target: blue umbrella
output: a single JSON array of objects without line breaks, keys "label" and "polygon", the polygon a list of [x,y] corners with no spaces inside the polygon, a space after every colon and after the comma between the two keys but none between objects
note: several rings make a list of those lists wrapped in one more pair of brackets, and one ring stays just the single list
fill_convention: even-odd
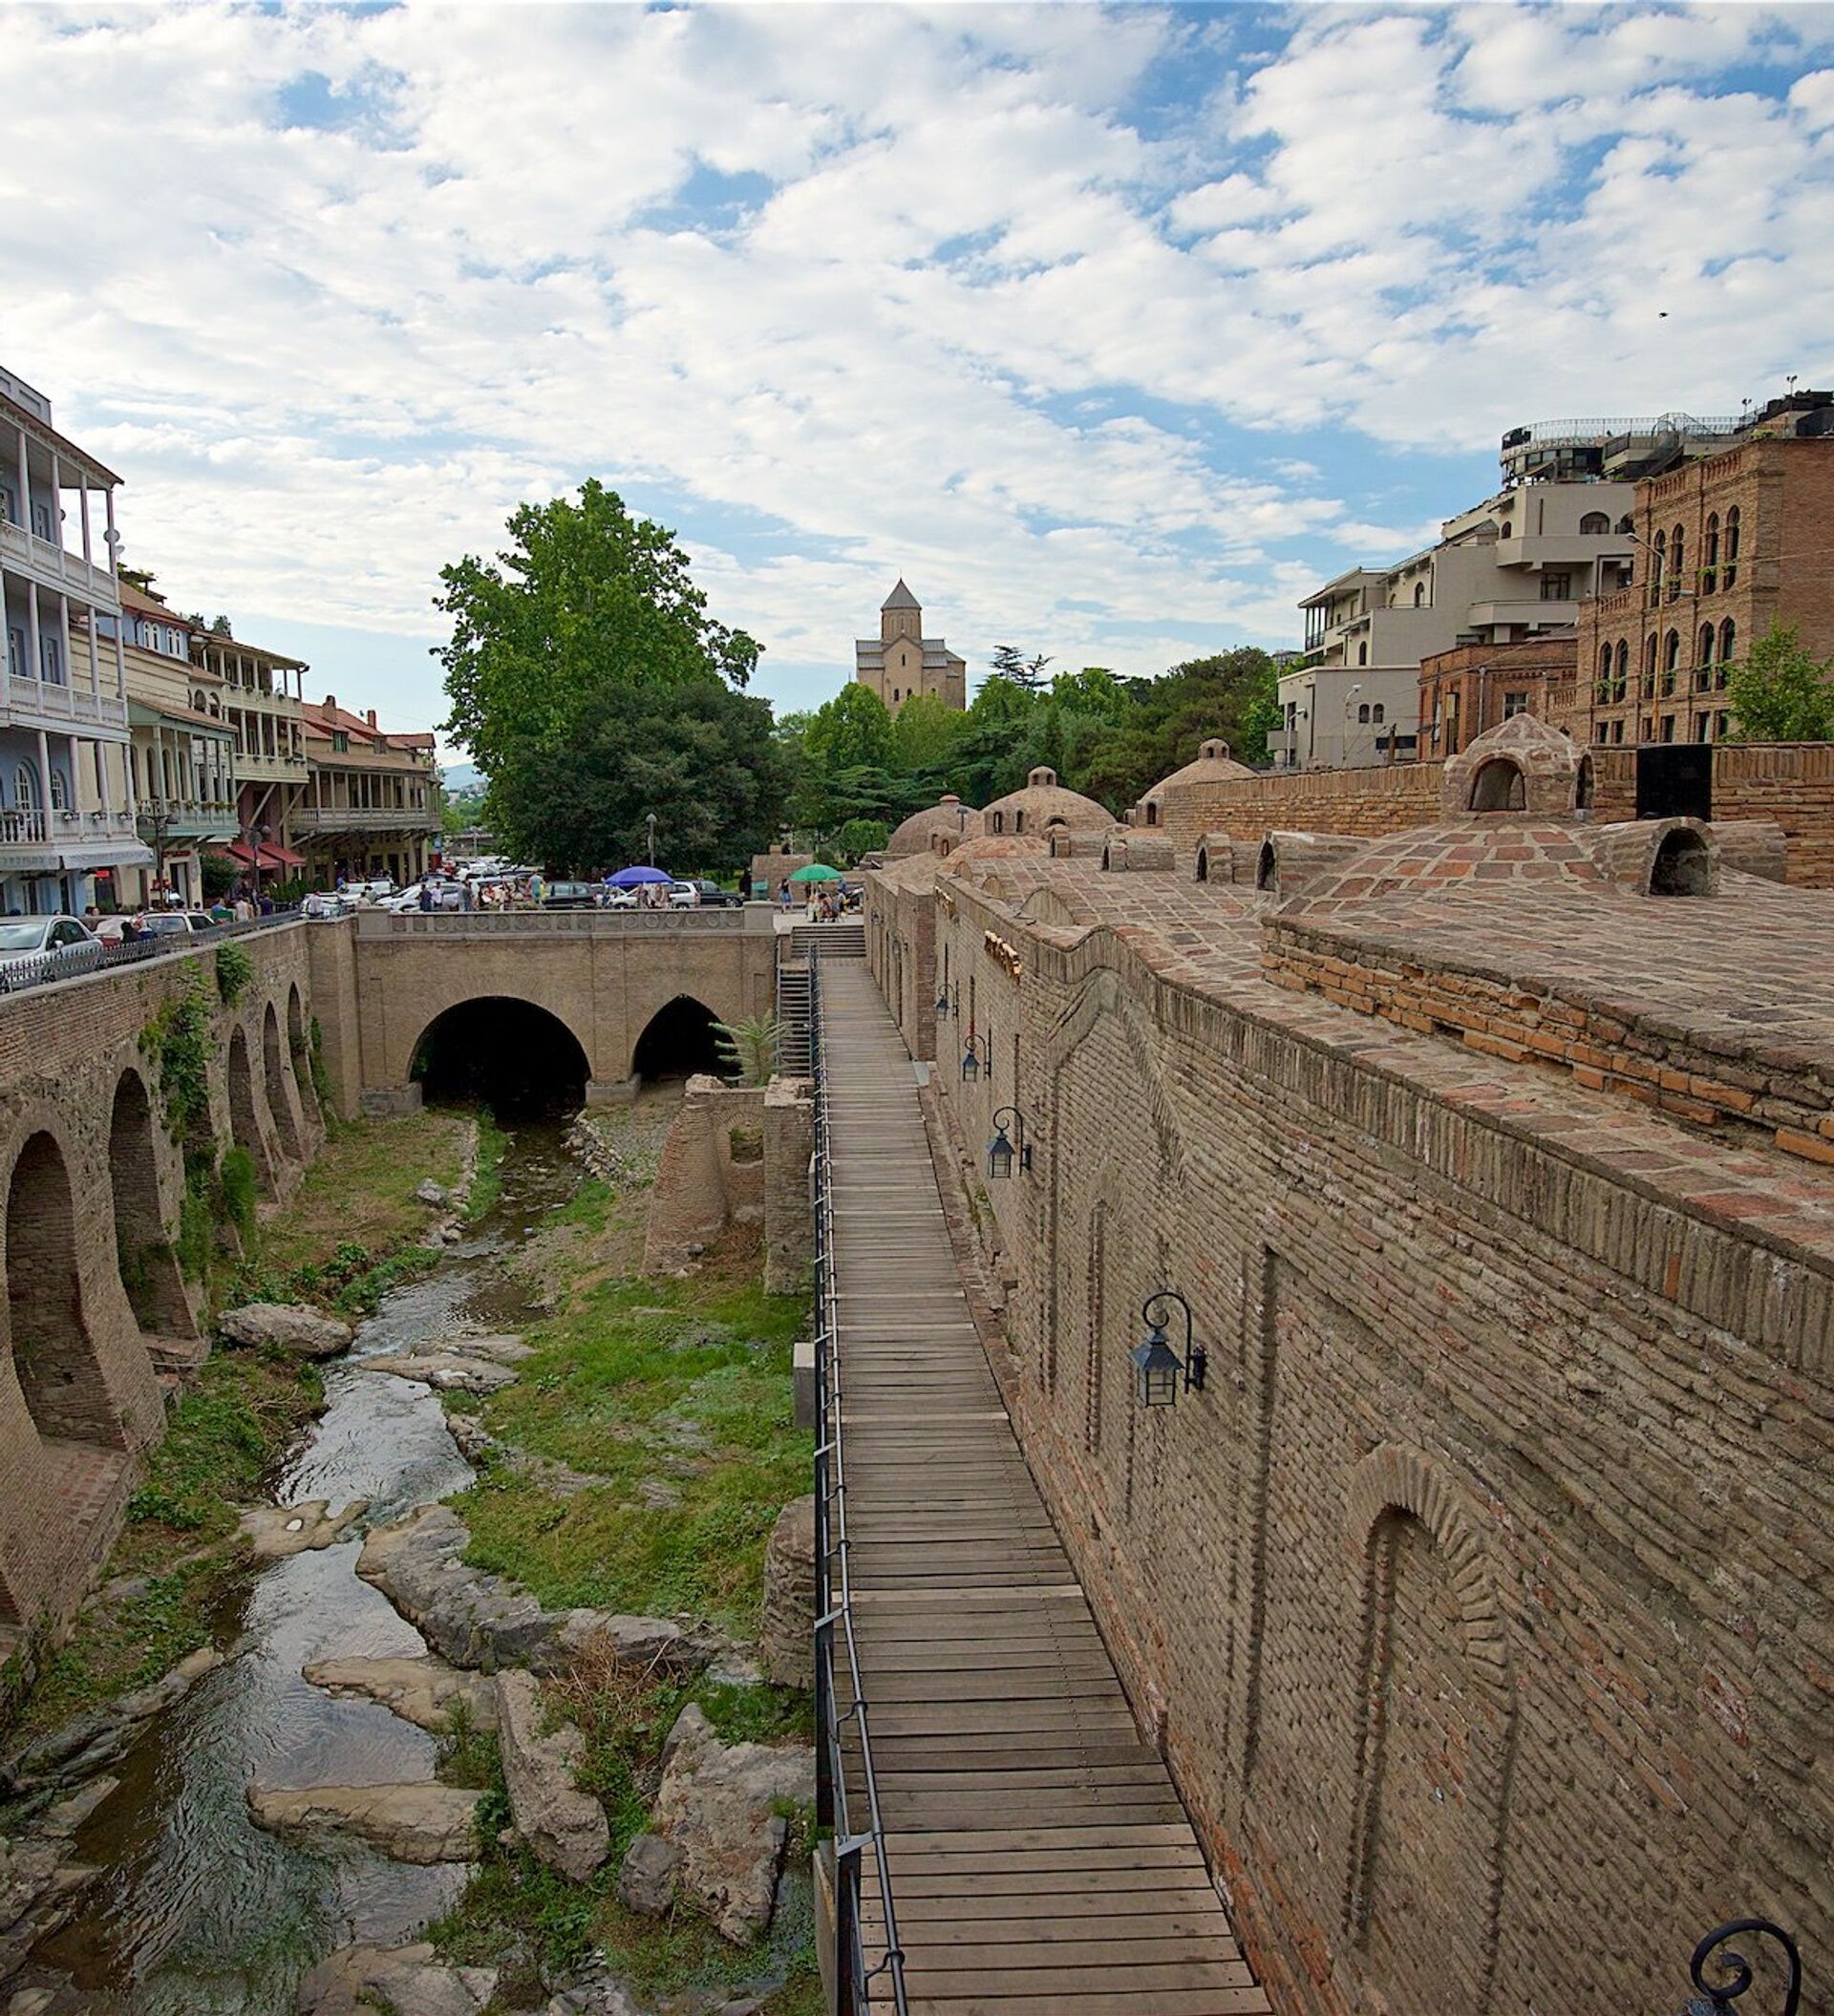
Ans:
[{"label": "blue umbrella", "polygon": [[647,883],[664,883],[672,881],[672,878],[665,872],[649,865],[636,865],[628,867],[606,878],[607,884],[614,887],[629,888]]}]

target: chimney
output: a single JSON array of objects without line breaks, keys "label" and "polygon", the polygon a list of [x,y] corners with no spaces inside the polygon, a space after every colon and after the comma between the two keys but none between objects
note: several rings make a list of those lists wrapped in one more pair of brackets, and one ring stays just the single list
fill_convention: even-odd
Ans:
[{"label": "chimney", "polygon": [[369,727],[373,731],[377,725],[375,709],[372,708],[367,711],[367,719]]},{"label": "chimney", "polygon": [[324,703],[324,711],[328,715],[335,712],[337,704],[333,695],[327,693]]}]

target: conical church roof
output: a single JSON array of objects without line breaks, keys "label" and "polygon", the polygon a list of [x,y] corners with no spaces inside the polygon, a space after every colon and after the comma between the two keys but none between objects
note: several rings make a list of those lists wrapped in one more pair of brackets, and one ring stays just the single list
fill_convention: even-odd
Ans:
[{"label": "conical church roof", "polygon": [[904,609],[919,609],[921,605],[901,576],[893,589],[882,605],[882,610]]}]

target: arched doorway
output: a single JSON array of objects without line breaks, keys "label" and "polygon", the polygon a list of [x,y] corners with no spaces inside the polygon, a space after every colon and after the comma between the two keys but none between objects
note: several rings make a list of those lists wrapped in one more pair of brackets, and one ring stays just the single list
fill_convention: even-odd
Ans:
[{"label": "arched doorway", "polygon": [[1476,815],[1525,810],[1525,781],[1521,767],[1509,758],[1496,757],[1486,762],[1479,769],[1472,785],[1470,810]]},{"label": "arched doorway", "polygon": [[138,1071],[124,1071],[116,1090],[110,1128],[109,1161],[117,1257],[122,1283],[137,1322],[143,1330],[189,1336],[194,1328],[178,1260],[166,1231],[160,1205],[154,1116],[145,1084]]},{"label": "arched doorway", "polygon": [[31,1135],[13,1167],[7,1199],[6,1259],[11,1356],[26,1406],[40,1437],[125,1449],[128,1440],[115,1411],[86,1324],[79,1275],[73,1195],[63,1154],[51,1133]]},{"label": "arched doorway", "polygon": [[277,1010],[270,1001],[266,1008],[263,1022],[264,1078],[269,1110],[283,1154],[295,1163],[303,1159],[304,1152],[289,1078],[283,1050]]},{"label": "arched doorway", "polygon": [[678,994],[654,1014],[638,1038],[632,1056],[632,1073],[645,1084],[700,1073],[721,1073],[724,1068],[718,1047],[717,1019],[698,999]]},{"label": "arched doorway", "polygon": [[246,1039],[240,1025],[231,1031],[227,1053],[227,1080],[232,1138],[235,1146],[245,1151],[253,1160],[259,1183],[271,1194],[273,1187],[273,1175],[258,1120]]},{"label": "arched doorway", "polygon": [[288,1007],[288,1039],[293,1077],[300,1098],[302,1110],[309,1121],[319,1114],[318,1101],[311,1069],[310,1039],[305,1017],[299,986],[295,983],[289,988]]},{"label": "arched doorway", "polygon": [[456,1005],[433,1019],[417,1042],[410,1073],[429,1100],[480,1100],[501,1115],[535,1115],[571,1111],[583,1105],[589,1072],[586,1051],[570,1029],[552,1012],[518,997],[487,996]]},{"label": "arched doorway", "polygon": [[1652,865],[1650,891],[1654,896],[1707,896],[1712,890],[1712,859],[1702,836],[1687,828],[1675,828],[1663,838]]}]

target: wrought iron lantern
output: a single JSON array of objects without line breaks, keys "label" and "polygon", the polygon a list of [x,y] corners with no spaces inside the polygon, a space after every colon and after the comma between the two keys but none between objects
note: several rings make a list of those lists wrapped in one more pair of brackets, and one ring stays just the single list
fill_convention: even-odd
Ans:
[{"label": "wrought iron lantern", "polygon": [[[1162,1289],[1146,1298],[1141,1313],[1148,1326],[1147,1334],[1130,1355],[1135,1368],[1136,1396],[1144,1408],[1174,1406],[1181,1389],[1193,1391],[1204,1390],[1207,1368],[1207,1352],[1194,1341],[1192,1316],[1188,1301],[1175,1289]],[[1174,1307],[1183,1315],[1186,1351],[1182,1359],[1167,1340],[1164,1311]]]},{"label": "wrought iron lantern", "polygon": [[949,1008],[949,995],[946,986],[939,993],[936,999],[934,1007],[934,1012],[939,1019],[947,1016]]},{"label": "wrought iron lantern", "polygon": [[[1725,1922],[1705,1936],[1695,1946],[1690,1964],[1690,1977],[1699,1994],[1687,2004],[1682,2016],[1725,2016],[1755,1984],[1755,1968],[1746,1955],[1727,1942],[1755,1933],[1776,1942],[1781,1950],[1785,1968],[1782,2016],[1797,2016],[1801,2005],[1802,1969],[1799,1950],[1793,1936],[1775,1923],[1762,1918],[1747,1917]],[[1711,1984],[1704,1977],[1709,1966],[1725,1977],[1717,1985]]]},{"label": "wrought iron lantern", "polygon": [[991,1083],[993,1073],[993,1058],[991,1038],[983,1034],[978,1037],[970,1031],[961,1062],[961,1077],[966,1082],[975,1082],[984,1072]]},{"label": "wrought iron lantern", "polygon": [[[1026,1139],[1023,1116],[1015,1107],[1008,1106],[997,1110],[992,1118],[995,1133],[987,1147],[989,1178],[999,1179],[1011,1178],[1015,1161],[1023,1174],[1032,1168],[1032,1149]],[[1013,1125],[1010,1134],[1006,1123],[1010,1119]]]}]

